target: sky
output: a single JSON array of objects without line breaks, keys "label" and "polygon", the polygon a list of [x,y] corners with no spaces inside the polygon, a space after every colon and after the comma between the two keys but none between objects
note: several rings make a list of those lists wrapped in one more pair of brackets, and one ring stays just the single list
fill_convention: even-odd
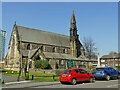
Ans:
[{"label": "sky", "polygon": [[6,49],[5,51],[7,52],[8,45],[15,20],[17,25],[22,26],[28,27],[41,30],[52,32],[60,34],[69,35],[70,26],[70,22],[72,14],[73,9],[75,14],[76,19],[76,23],[80,41],[82,42],[84,37],[88,38],[92,38],[95,43],[95,46],[98,50],[99,55],[101,56],[107,54],[108,54],[112,51],[118,52],[118,3],[116,2],[55,2],[57,3],[49,2],[24,2],[3,2],[2,5],[2,29],[6,31],[7,34],[6,39]]}]

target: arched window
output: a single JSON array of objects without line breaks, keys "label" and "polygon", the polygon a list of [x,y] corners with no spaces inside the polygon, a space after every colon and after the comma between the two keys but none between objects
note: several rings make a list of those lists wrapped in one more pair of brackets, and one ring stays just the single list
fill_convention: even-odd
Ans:
[{"label": "arched window", "polygon": [[55,47],[53,47],[52,50],[52,52],[55,52]]},{"label": "arched window", "polygon": [[66,49],[63,49],[63,53],[66,53],[65,50]]}]

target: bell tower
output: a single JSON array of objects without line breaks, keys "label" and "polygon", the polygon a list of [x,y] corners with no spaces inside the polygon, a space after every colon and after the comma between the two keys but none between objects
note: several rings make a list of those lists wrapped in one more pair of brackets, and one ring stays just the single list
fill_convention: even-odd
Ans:
[{"label": "bell tower", "polygon": [[80,49],[81,45],[79,39],[79,35],[77,33],[76,18],[75,20],[74,10],[72,13],[72,16],[70,24],[70,45],[71,55],[77,57],[79,57],[81,53],[80,54]]}]

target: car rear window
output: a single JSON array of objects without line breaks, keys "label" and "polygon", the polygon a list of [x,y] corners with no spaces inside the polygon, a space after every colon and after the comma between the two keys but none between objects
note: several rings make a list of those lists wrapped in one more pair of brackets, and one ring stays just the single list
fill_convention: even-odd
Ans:
[{"label": "car rear window", "polygon": [[71,70],[65,70],[64,69],[63,74],[67,74],[71,73]]}]

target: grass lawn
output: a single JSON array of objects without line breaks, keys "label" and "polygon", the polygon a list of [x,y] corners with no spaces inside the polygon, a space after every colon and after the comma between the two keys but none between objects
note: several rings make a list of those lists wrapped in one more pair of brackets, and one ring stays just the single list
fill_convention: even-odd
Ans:
[{"label": "grass lawn", "polygon": [[32,75],[34,75],[34,80],[33,81],[46,82],[50,82],[48,81],[54,82],[55,81],[59,81],[59,76],[55,76],[54,80],[53,77],[54,74],[46,73],[40,72],[36,71],[38,72],[30,72],[29,76],[31,81],[32,79]]},{"label": "grass lawn", "polygon": [[38,82],[50,82],[59,81],[59,77],[55,77],[55,79],[52,78],[54,77],[36,77],[36,79],[35,77],[33,81]]},{"label": "grass lawn", "polygon": [[[55,76],[53,80],[53,75],[55,74],[48,73],[44,73],[39,71],[38,73],[38,71],[36,72],[31,71],[30,73],[29,71],[29,80],[36,82],[50,82],[59,81],[59,76]],[[3,69],[2,72],[3,75],[9,76],[13,76],[18,77],[18,72],[17,71],[7,70]],[[23,72],[22,74],[22,78],[25,79],[25,76]],[[34,75],[34,80],[32,80],[32,75]]]}]

